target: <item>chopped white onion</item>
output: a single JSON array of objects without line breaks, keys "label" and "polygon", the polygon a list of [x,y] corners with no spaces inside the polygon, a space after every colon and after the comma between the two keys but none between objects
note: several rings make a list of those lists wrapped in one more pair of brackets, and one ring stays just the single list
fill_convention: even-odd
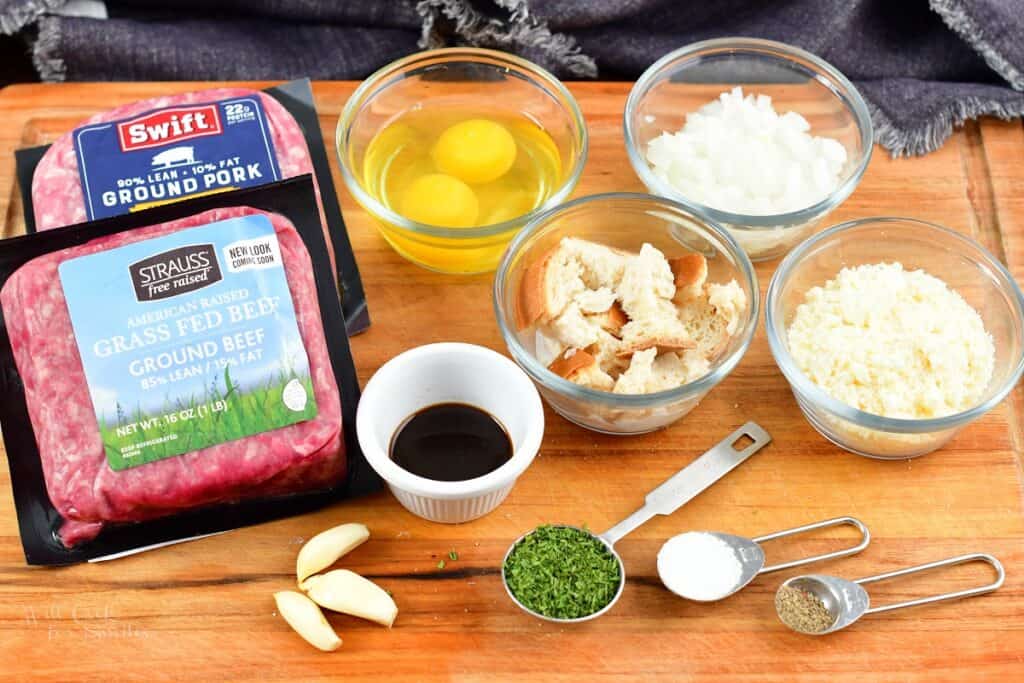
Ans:
[{"label": "chopped white onion", "polygon": [[647,158],[655,175],[673,187],[688,199],[720,210],[749,215],[771,215],[801,210],[822,201],[839,186],[847,160],[847,149],[835,139],[809,135],[810,125],[798,112],[776,113],[769,96],[749,94],[744,96],[741,88],[737,87],[686,116],[685,126],[677,133],[665,132],[648,143]]}]

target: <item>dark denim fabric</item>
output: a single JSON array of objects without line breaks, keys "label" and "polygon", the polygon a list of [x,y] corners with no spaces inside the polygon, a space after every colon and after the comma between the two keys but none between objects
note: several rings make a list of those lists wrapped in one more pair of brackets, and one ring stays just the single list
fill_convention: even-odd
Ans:
[{"label": "dark denim fabric", "polygon": [[1024,0],[583,0],[109,0],[107,20],[41,14],[61,0],[0,0],[0,27],[36,21],[39,31],[34,60],[44,79],[93,80],[360,78],[392,59],[424,47],[472,44],[514,51],[545,65],[564,78],[635,78],[656,58],[684,44],[709,38],[736,35],[762,37],[798,45],[830,61],[856,83],[870,103],[880,141],[895,153],[921,153],[938,147],[957,123],[985,114],[1019,118],[1024,109]]}]

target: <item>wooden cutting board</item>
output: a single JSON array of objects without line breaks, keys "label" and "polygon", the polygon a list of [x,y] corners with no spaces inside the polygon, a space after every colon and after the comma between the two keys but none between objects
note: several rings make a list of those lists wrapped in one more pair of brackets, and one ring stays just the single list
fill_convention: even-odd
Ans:
[{"label": "wooden cutting board", "polygon": [[[852,681],[1024,680],[1024,533],[1021,390],[938,452],[907,462],[877,462],[846,453],[824,440],[804,421],[760,332],[739,367],[683,421],[659,433],[629,438],[604,437],[571,425],[550,411],[541,454],[500,508],[481,520],[455,527],[428,523],[410,515],[386,492],[311,514],[108,563],[55,569],[25,567],[5,467],[0,472],[0,677],[10,680],[259,680],[374,679],[391,681],[476,680]],[[668,594],[658,582],[654,558],[663,539],[689,529],[713,529],[751,536],[839,515],[857,515],[875,536],[866,553],[814,569],[853,578],[972,551],[992,552],[1006,564],[1007,580],[1001,591],[985,597],[875,616],[828,638],[799,637],[778,624],[772,606],[774,590],[793,571],[761,577],[740,594],[716,605],[689,604]],[[584,523],[601,530],[633,511],[648,491],[746,420],[756,420],[774,436],[774,443],[671,517],[657,517],[619,544],[630,577],[621,602],[602,619],[572,628],[539,622],[516,609],[504,594],[497,568],[507,547],[518,535],[542,522]],[[879,147],[860,186],[827,222],[877,215],[905,215],[942,223],[974,236],[1006,262],[1019,280],[1024,272],[1024,127],[987,120],[960,130],[938,151],[924,158],[893,160]],[[457,339],[505,351],[492,315],[489,276],[459,277],[429,273],[399,258],[345,191],[337,172],[335,178],[367,292],[374,326],[352,342],[361,382],[393,355],[420,344]],[[365,521],[374,535],[343,562],[393,592],[401,611],[391,631],[343,615],[329,618],[344,639],[342,650],[324,655],[304,644],[274,612],[272,592],[293,587],[294,556],[305,538],[342,521]],[[210,85],[178,84],[13,85],[0,93],[0,211],[5,235],[21,231],[21,209],[14,178],[13,149],[50,141],[85,117],[123,102]],[[643,190],[625,158],[620,117],[630,84],[572,83],[590,128],[591,156],[576,195],[615,190]],[[872,586],[872,597],[880,603],[945,591],[991,579],[983,564]],[[769,562],[834,549],[851,537],[844,529],[768,545]],[[325,139],[331,140],[340,110],[356,83],[317,83],[315,89]],[[776,263],[757,267],[763,293]],[[436,566],[453,549],[459,559]]]}]

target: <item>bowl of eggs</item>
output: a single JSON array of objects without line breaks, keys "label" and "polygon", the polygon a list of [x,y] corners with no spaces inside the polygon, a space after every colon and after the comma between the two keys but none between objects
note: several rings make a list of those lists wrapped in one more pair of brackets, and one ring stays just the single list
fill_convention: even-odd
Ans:
[{"label": "bowl of eggs", "polygon": [[811,234],[821,221],[855,190],[867,166],[872,152],[873,130],[867,105],[853,84],[831,65],[804,50],[773,41],[743,38],[723,38],[696,43],[672,52],[653,64],[634,84],[625,106],[624,127],[627,151],[634,170],[651,193],[679,201],[727,228],[754,261],[778,258]]},{"label": "bowl of eggs", "polygon": [[367,78],[348,100],[337,125],[336,148],[344,182],[358,203],[376,220],[382,235],[400,255],[424,267],[446,273],[480,273],[494,270],[508,242],[534,216],[564,201],[576,186],[586,160],[588,140],[585,123],[575,99],[553,75],[526,60],[497,51],[468,48],[451,48],[421,52],[391,63]]}]

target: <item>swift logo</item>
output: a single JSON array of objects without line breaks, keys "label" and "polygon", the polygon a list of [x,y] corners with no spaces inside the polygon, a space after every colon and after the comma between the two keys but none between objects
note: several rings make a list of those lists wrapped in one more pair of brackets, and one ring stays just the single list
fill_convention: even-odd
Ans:
[{"label": "swift logo", "polygon": [[165,109],[143,115],[117,124],[117,131],[120,147],[123,152],[161,146],[203,136],[217,135],[223,132],[218,106],[213,104]]}]

